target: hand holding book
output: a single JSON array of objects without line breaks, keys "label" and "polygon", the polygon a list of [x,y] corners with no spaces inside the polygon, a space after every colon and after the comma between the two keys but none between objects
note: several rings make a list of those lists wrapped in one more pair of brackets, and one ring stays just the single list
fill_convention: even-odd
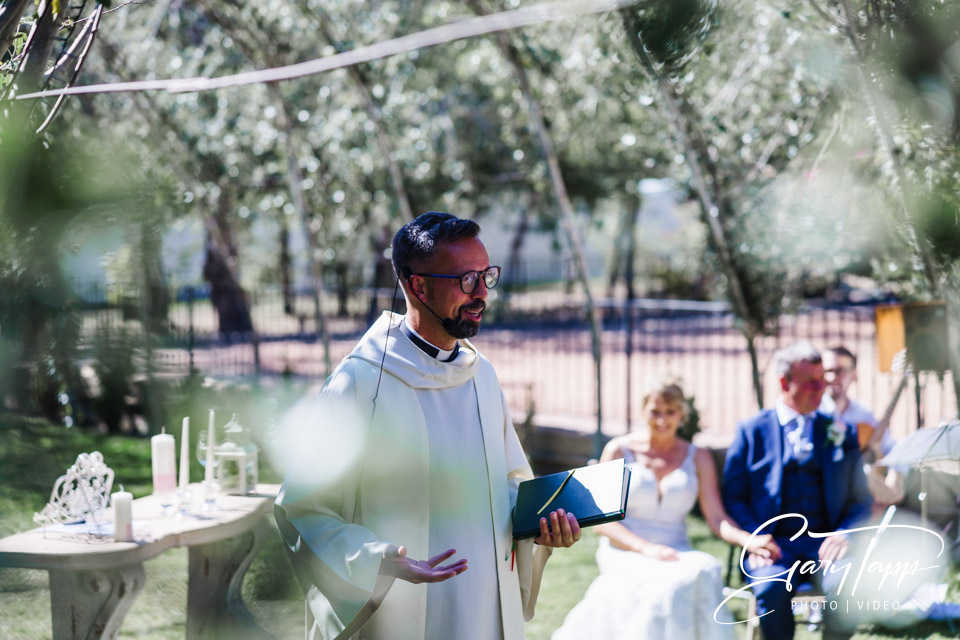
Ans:
[{"label": "hand holding book", "polygon": [[535,540],[540,546],[557,547],[569,547],[581,538],[581,528],[575,515],[567,512],[561,508],[543,515],[539,520],[540,534]]},{"label": "hand holding book", "polygon": [[[520,539],[538,536],[544,537],[545,517],[550,509],[550,532],[555,532],[559,526],[562,531],[564,523],[560,521],[561,515],[568,517],[571,513],[575,514],[578,528],[624,519],[628,495],[630,470],[621,459],[533,479],[520,484],[514,514],[514,538]],[[553,522],[554,512],[557,519]]]}]

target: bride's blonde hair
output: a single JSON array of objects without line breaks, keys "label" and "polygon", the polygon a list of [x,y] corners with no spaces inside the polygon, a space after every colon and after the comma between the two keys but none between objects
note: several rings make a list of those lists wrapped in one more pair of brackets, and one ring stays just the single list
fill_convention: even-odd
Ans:
[{"label": "bride's blonde hair", "polygon": [[642,399],[644,408],[650,400],[658,396],[663,398],[666,403],[679,406],[682,414],[681,425],[685,422],[690,412],[690,408],[680,383],[680,379],[676,377],[668,376],[648,381],[646,388],[648,389]]}]

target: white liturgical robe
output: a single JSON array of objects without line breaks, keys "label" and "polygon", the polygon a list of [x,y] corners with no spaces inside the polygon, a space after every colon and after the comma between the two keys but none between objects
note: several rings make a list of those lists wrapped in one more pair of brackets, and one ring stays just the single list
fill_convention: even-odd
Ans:
[{"label": "white liturgical robe", "polygon": [[[493,368],[468,341],[462,341],[459,355],[451,362],[439,362],[419,349],[398,328],[400,316],[385,312],[328,380],[308,420],[299,420],[297,445],[289,455],[290,470],[276,504],[277,522],[324,638],[329,640],[345,633],[372,640],[461,638],[521,640],[524,620],[532,617],[542,570],[551,549],[517,542],[516,561],[512,557],[512,510],[519,482],[533,476],[518,440]],[[454,547],[459,551],[452,560],[467,558],[468,571],[441,583],[416,585],[378,575],[383,553],[388,545],[406,546],[408,557],[422,560]]]}]

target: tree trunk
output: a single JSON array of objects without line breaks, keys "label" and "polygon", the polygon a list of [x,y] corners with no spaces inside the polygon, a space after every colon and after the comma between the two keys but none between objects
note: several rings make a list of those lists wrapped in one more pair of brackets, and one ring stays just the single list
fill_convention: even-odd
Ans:
[{"label": "tree trunk", "polygon": [[[960,408],[960,274],[956,265],[938,264],[928,241],[917,227],[916,220],[907,203],[903,185],[909,184],[900,163],[894,140],[893,129],[882,108],[868,76],[866,56],[863,50],[856,13],[848,0],[842,0],[840,4],[843,14],[843,22],[839,25],[854,53],[854,64],[859,86],[867,102],[878,142],[886,158],[884,166],[890,168],[890,184],[896,198],[902,221],[906,227],[909,240],[919,261],[923,266],[927,281],[934,295],[946,301],[948,329],[949,359],[954,385],[955,400]],[[942,281],[941,266],[948,272]]]},{"label": "tree trunk", "polygon": [[223,337],[230,337],[236,334],[245,334],[253,330],[250,312],[245,293],[234,276],[229,266],[228,258],[221,254],[209,233],[207,238],[203,276],[210,285],[210,298],[218,316],[218,330]]},{"label": "tree trunk", "polygon": [[281,279],[283,306],[285,315],[295,315],[293,299],[291,266],[290,243],[290,237],[289,226],[285,215],[281,215],[280,220],[281,229],[280,232],[280,247],[279,266]]},{"label": "tree trunk", "polygon": [[[618,229],[612,244],[612,255],[607,275],[607,298],[615,298],[617,281],[623,278],[626,284],[628,268],[632,273],[633,265],[627,265],[627,253],[633,251],[634,247],[629,245],[633,244],[632,234],[637,211],[631,206],[637,201],[631,194],[628,198],[620,217]],[[633,286],[631,281],[628,286]]]},{"label": "tree trunk", "polygon": [[860,88],[867,101],[878,141],[888,161],[883,165],[891,168],[891,187],[894,192],[902,219],[908,229],[908,238],[923,267],[928,281],[936,297],[943,298],[944,292],[939,275],[939,270],[928,242],[917,228],[916,221],[907,204],[903,185],[907,184],[907,178],[900,164],[893,137],[893,130],[881,108],[872,86],[867,78],[866,61],[860,42],[856,16],[848,0],[841,0],[845,21],[842,29],[854,51],[854,66]]},{"label": "tree trunk", "polygon": [[943,288],[945,293],[947,313],[946,319],[947,325],[949,359],[953,382],[955,402],[959,412],[960,410],[960,265],[954,265]]},{"label": "tree trunk", "polygon": [[[599,457],[603,446],[602,433],[602,384],[601,351],[602,325],[599,311],[595,305],[589,280],[589,273],[585,254],[575,220],[573,207],[570,201],[552,138],[540,108],[539,102],[535,97],[524,65],[505,32],[498,32],[494,37],[499,48],[513,69],[523,94],[534,131],[539,140],[544,158],[547,164],[555,196],[562,215],[561,224],[565,229],[578,272],[578,278],[583,287],[586,298],[586,312],[591,333],[592,350],[595,369],[595,392],[597,424],[594,440],[595,456]],[[478,0],[467,0],[471,8],[477,15],[487,15]]]},{"label": "tree trunk", "polygon": [[283,132],[286,155],[286,168],[285,175],[290,193],[308,244],[308,263],[313,281],[314,316],[317,330],[321,337],[324,357],[324,378],[332,372],[332,363],[330,353],[330,342],[327,330],[327,318],[322,308],[321,299],[324,289],[323,273],[322,266],[317,258],[319,252],[315,233],[311,230],[309,221],[312,216],[307,206],[301,186],[303,179],[299,166],[292,134],[292,129],[284,101],[276,84],[269,84],[268,90],[273,98],[278,117],[278,122]]},{"label": "tree trunk", "polygon": [[140,255],[143,272],[141,287],[142,291],[140,304],[143,308],[147,331],[155,334],[166,333],[168,329],[168,314],[170,299],[169,293],[163,271],[162,260],[162,228],[151,219],[141,221],[141,232]]},{"label": "tree trunk", "polygon": [[347,305],[349,293],[348,283],[349,271],[349,265],[345,262],[339,261],[334,264],[334,273],[336,277],[337,315],[342,318],[348,316],[348,309]]},{"label": "tree trunk", "polygon": [[634,276],[636,241],[636,225],[640,210],[641,200],[635,194],[629,194],[626,200],[624,214],[626,241],[625,269],[624,274],[626,289],[626,320],[627,324],[626,339],[626,425],[628,433],[632,431],[632,403],[633,395],[632,364],[634,321],[634,314],[633,303],[636,298]]},{"label": "tree trunk", "polygon": [[682,149],[691,172],[691,181],[701,206],[702,217],[710,233],[711,242],[715,249],[727,282],[727,288],[734,312],[742,322],[741,330],[748,344],[753,371],[754,389],[759,408],[763,407],[763,392],[760,373],[755,352],[755,338],[762,333],[763,321],[752,312],[745,293],[747,286],[735,264],[723,224],[731,209],[729,199],[723,191],[719,169],[711,159],[703,136],[698,127],[698,116],[690,104],[677,95],[670,81],[658,72],[657,67],[644,46],[634,12],[624,8],[621,13],[630,44],[644,71],[658,86],[666,114],[674,129],[675,138]]},{"label": "tree trunk", "polygon": [[[529,222],[532,214],[533,206],[527,207],[520,207],[520,217],[511,244],[507,272],[506,290],[508,294],[518,290],[520,271],[520,256],[526,234],[529,228]],[[535,191],[532,198],[537,199]]]},{"label": "tree trunk", "polygon": [[15,37],[19,30],[19,25],[26,8],[32,4],[29,0],[9,0],[0,7],[0,60],[6,58],[6,54],[12,45]]},{"label": "tree trunk", "polygon": [[764,399],[762,379],[759,366],[759,361],[756,346],[757,335],[744,334],[747,341],[748,352],[750,357],[752,378],[758,409],[764,408]]},{"label": "tree trunk", "polygon": [[151,259],[158,254],[155,249],[160,239],[155,235],[157,229],[144,220],[140,225],[141,235],[140,239],[141,269],[140,287],[141,293],[138,308],[144,339],[145,379],[138,392],[144,411],[144,415],[151,433],[156,433],[163,419],[160,399],[155,377],[154,346],[153,336],[157,334],[160,324],[156,316],[158,307],[164,307],[164,322],[166,318],[166,312],[162,297],[157,294],[157,290],[162,286],[158,281]]},{"label": "tree trunk", "polygon": [[[303,177],[299,167],[293,135],[291,121],[279,86],[274,82],[265,86],[273,101],[277,114],[278,125],[283,133],[286,168],[284,174],[292,200],[308,245],[307,257],[311,278],[313,282],[313,302],[316,331],[321,336],[324,358],[325,376],[330,374],[332,367],[329,336],[327,330],[327,319],[322,306],[322,297],[324,289],[323,267],[317,260],[318,250],[316,234],[311,231],[309,222],[313,214],[308,206],[301,186]],[[205,1],[201,3],[207,16],[214,22],[234,35],[238,46],[250,61],[256,63],[257,53],[261,53],[270,65],[276,62],[272,55],[264,53],[249,42],[248,38],[256,42],[262,42],[269,39],[253,31],[249,26],[223,14],[213,3]]]},{"label": "tree trunk", "polygon": [[[383,257],[387,249],[391,246],[392,238],[390,230],[387,226],[381,226],[377,235],[372,238],[374,259],[371,287],[371,293],[367,317],[367,324],[373,324],[379,314],[379,298],[378,293],[380,289],[392,287],[396,289],[398,281],[393,269],[391,262]],[[389,302],[390,308],[394,308],[395,301],[392,297]]]},{"label": "tree trunk", "polygon": [[207,215],[204,220],[207,231],[207,236],[203,276],[210,285],[210,294],[211,302],[217,311],[220,334],[226,338],[231,338],[238,334],[246,334],[253,331],[253,326],[248,299],[240,284],[236,270],[237,254],[230,227],[225,216],[231,205],[231,200],[224,193],[218,204],[218,210],[213,217]]},{"label": "tree trunk", "polygon": [[45,70],[56,42],[55,37],[62,25],[64,12],[54,15],[51,2],[46,1],[41,4],[39,12],[39,18],[29,47],[21,66],[21,70],[16,79],[16,93],[26,93],[40,90]]}]

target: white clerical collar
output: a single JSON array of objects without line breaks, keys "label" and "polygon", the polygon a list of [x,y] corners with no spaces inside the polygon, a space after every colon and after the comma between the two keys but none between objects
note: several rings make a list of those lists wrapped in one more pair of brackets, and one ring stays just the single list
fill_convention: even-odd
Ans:
[{"label": "white clerical collar", "polygon": [[[775,408],[779,423],[782,426],[786,426],[796,419],[801,414],[784,403],[782,396],[777,399]],[[807,419],[812,420],[815,418],[816,412],[809,414],[804,414]]]},{"label": "white clerical collar", "polygon": [[432,357],[443,362],[448,362],[453,360],[455,356],[459,351],[459,343],[456,343],[454,348],[450,350],[444,350],[431,343],[425,339],[416,332],[404,316],[401,322],[401,330],[408,335],[411,339],[419,348]]}]

